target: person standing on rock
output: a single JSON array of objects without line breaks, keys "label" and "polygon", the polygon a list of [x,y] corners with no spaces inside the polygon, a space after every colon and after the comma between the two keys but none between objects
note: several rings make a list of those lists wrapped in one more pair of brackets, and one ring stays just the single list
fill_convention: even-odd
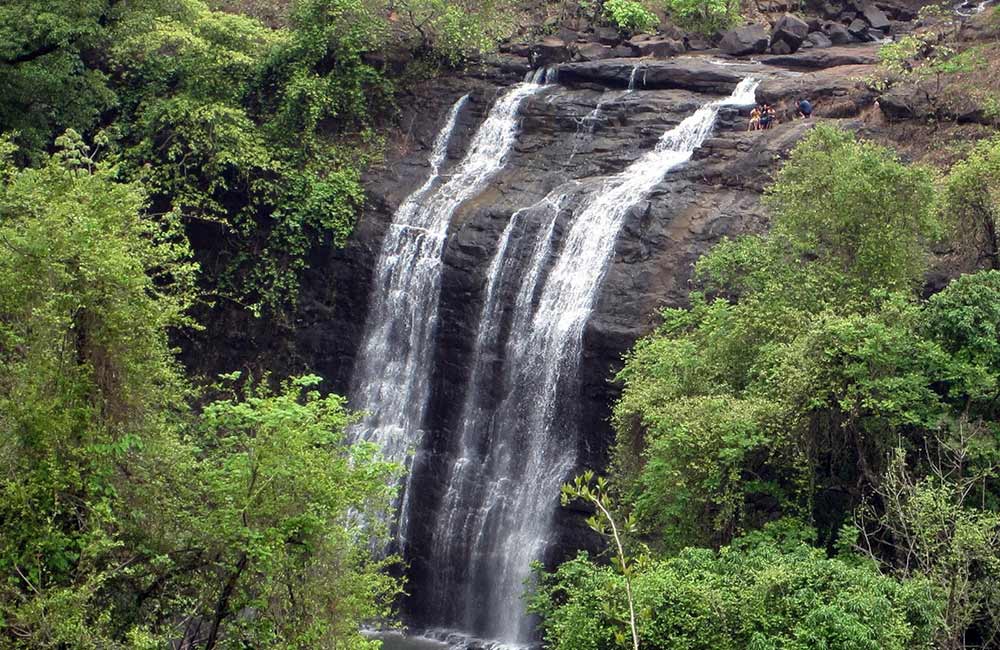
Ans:
[{"label": "person standing on rock", "polygon": [[799,113],[800,117],[806,119],[810,117],[812,113],[813,109],[811,102],[807,99],[804,98],[800,100],[798,105],[799,109]]},{"label": "person standing on rock", "polygon": [[748,131],[755,131],[760,128],[760,124],[761,112],[760,107],[755,105],[750,114],[750,117],[748,125]]}]

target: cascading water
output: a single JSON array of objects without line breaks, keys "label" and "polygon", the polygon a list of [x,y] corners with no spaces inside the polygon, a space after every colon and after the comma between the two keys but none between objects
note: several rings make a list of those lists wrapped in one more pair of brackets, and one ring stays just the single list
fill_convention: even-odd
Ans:
[{"label": "cascading water", "polygon": [[[452,108],[431,154],[431,174],[427,181],[400,205],[384,238],[373,281],[372,298],[365,327],[365,334],[352,379],[352,406],[365,412],[365,419],[352,430],[353,437],[377,443],[386,459],[405,464],[409,451],[418,445],[423,434],[421,428],[429,391],[431,357],[438,310],[442,257],[447,228],[457,207],[478,193],[503,165],[516,137],[518,109],[523,101],[542,87],[528,83],[514,86],[498,98],[472,140],[468,152],[443,183],[438,184],[439,172],[456,119],[467,98],[463,97]],[[401,547],[406,545],[409,486],[403,488],[397,537]]]},{"label": "cascading water", "polygon": [[[446,618],[474,632],[510,643],[529,641],[533,632],[520,600],[532,561],[541,557],[550,534],[560,486],[574,468],[579,422],[573,410],[578,400],[582,336],[626,214],[673,169],[686,161],[711,132],[721,106],[753,104],[756,81],[742,81],[729,98],[707,104],[662,136],[655,148],[620,173],[607,178],[584,194],[574,185],[560,187],[539,203],[512,216],[493,258],[475,346],[472,374],[462,412],[461,435],[434,533],[432,573],[437,578],[431,596],[438,603],[454,602],[458,606]],[[512,246],[512,238],[524,239],[524,223],[536,211],[542,211],[513,304],[505,315],[500,288],[512,282],[520,246]],[[556,253],[555,222],[567,196],[576,199],[577,211]],[[499,401],[487,396],[489,385],[498,375],[502,382]],[[506,316],[510,324],[506,341],[500,342],[500,324]],[[496,362],[503,362],[503,373],[495,373]]]}]

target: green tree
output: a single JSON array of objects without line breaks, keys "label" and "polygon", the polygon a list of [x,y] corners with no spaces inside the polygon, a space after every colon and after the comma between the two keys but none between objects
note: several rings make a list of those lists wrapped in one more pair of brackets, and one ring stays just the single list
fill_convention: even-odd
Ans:
[{"label": "green tree", "polygon": [[18,171],[5,163],[0,194],[0,409],[0,528],[0,569],[5,579],[0,590],[2,636],[17,648],[111,648],[112,622],[100,591],[128,565],[117,534],[123,512],[119,484],[126,459],[145,446],[157,447],[172,409],[183,408],[186,391],[166,337],[170,328],[191,325],[185,313],[193,298],[193,273],[187,245],[172,219],[154,221],[142,216],[146,198],[138,185],[117,183],[114,170],[95,165],[77,135],[71,132],[59,140],[62,150],[37,169]]},{"label": "green tree", "polygon": [[659,21],[655,15],[639,2],[631,0],[607,0],[603,5],[604,16],[621,31],[626,34],[631,34],[652,31],[658,25]]},{"label": "green tree", "polygon": [[994,138],[977,144],[966,158],[955,164],[946,177],[941,205],[943,217],[966,250],[976,254],[976,267],[983,268],[1000,269],[1000,242],[997,231],[1000,220],[1000,138]]},{"label": "green tree", "polygon": [[30,0],[11,0],[0,5],[0,127],[5,131],[16,132],[22,158],[33,161],[50,146],[55,135],[68,128],[84,132],[96,125],[102,113],[115,105],[116,99],[106,74],[93,65],[95,55],[105,43],[109,23],[118,11],[116,0],[55,0],[41,3]]},{"label": "green tree", "polygon": [[321,379],[309,375],[291,380],[276,394],[259,385],[205,407],[196,436],[198,457],[192,468],[193,494],[199,506],[190,518],[191,532],[208,560],[197,570],[205,587],[198,609],[190,612],[203,628],[205,650],[211,650],[224,638],[226,647],[356,648],[375,647],[359,633],[362,622],[387,618],[399,584],[384,571],[396,558],[374,560],[371,554],[371,541],[387,538],[379,514],[390,509],[398,467],[379,460],[374,445],[346,445],[344,428],[353,419],[343,408],[344,399],[335,395],[321,396],[315,389]]},{"label": "green tree", "polygon": [[317,394],[315,376],[290,380],[276,393],[255,382],[198,410],[191,405],[199,396],[186,382],[167,338],[172,331],[195,326],[186,313],[196,296],[191,254],[176,215],[149,217],[144,191],[135,183],[120,183],[118,170],[97,162],[76,133],[59,138],[60,151],[36,169],[17,170],[10,162],[13,146],[3,143],[0,171],[0,461],[0,646],[29,649],[159,648],[181,639],[188,647],[372,648],[359,632],[361,622],[386,617],[399,584],[383,570],[393,559],[374,559],[370,549],[387,541],[378,515],[389,509],[398,468],[380,460],[374,447],[347,443],[345,428],[352,418],[339,396]]},{"label": "green tree", "polygon": [[928,262],[927,245],[942,233],[934,207],[933,178],[929,169],[914,165],[904,165],[889,149],[865,142],[856,142],[852,134],[832,127],[821,126],[812,130],[800,146],[796,147],[773,184],[768,189],[767,202],[775,219],[775,236],[784,240],[790,253],[798,258],[813,256],[833,271],[844,275],[850,284],[862,288],[910,289],[920,280]]}]

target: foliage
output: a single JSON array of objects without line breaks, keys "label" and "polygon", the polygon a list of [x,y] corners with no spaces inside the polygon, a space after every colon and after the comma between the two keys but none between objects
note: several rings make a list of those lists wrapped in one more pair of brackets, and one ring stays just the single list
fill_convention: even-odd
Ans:
[{"label": "foliage", "polygon": [[736,0],[663,0],[663,5],[668,13],[680,27],[707,35],[713,34],[727,29],[735,25],[741,19],[741,10],[740,3]]},{"label": "foliage", "polygon": [[[944,353],[936,342],[920,340],[920,314],[908,294],[925,265],[927,241],[938,232],[928,172],[907,168],[883,150],[833,130],[818,128],[797,147],[766,197],[775,217],[770,235],[723,243],[697,264],[697,273],[708,293],[693,293],[691,309],[667,310],[660,330],[635,346],[618,377],[625,389],[614,413],[618,439],[616,467],[643,530],[660,534],[662,547],[675,550],[688,544],[721,543],[778,512],[803,515],[813,509],[837,512],[822,500],[834,493],[858,496],[858,486],[878,479],[880,459],[902,429],[933,424],[944,405],[932,388],[944,371]],[[820,522],[823,534],[830,537],[840,522]],[[856,465],[855,454],[872,462]]]},{"label": "foliage", "polygon": [[926,245],[941,233],[933,207],[933,185],[930,171],[920,166],[905,166],[888,150],[873,144],[855,142],[851,134],[834,128],[815,128],[795,150],[768,191],[768,204],[778,221],[778,236],[787,239],[793,256],[814,255],[860,287],[906,288],[920,278],[926,264]]},{"label": "foliage", "polygon": [[607,0],[603,5],[604,15],[623,33],[630,34],[653,31],[659,22],[656,16],[640,3],[632,0]]},{"label": "foliage", "polygon": [[[895,585],[924,589],[919,639],[880,643],[954,648],[995,643],[998,553],[998,388],[1000,381],[1000,275],[992,270],[959,277],[934,296],[921,300],[916,293],[941,216],[971,221],[991,218],[992,141],[979,145],[946,179],[944,201],[937,207],[928,171],[903,165],[887,151],[820,126],[795,149],[765,198],[774,218],[770,233],[721,243],[698,263],[695,274],[702,290],[693,292],[689,308],[665,310],[659,330],[635,345],[618,377],[624,388],[613,418],[618,435],[612,477],[622,496],[622,509],[635,515],[637,533],[656,543],[666,566],[690,556],[690,545],[734,545],[756,553],[767,546],[732,541],[778,517],[794,516],[817,530],[809,546],[842,549],[841,561],[882,581],[874,565],[860,565],[850,548],[860,533],[859,547],[882,568],[904,581]],[[586,623],[612,595],[582,596],[568,574],[555,574],[538,606],[554,645],[570,638],[567,620],[584,627],[584,647],[602,647],[612,619]],[[688,647],[792,647],[780,631],[732,642],[722,626],[719,639],[692,637]],[[784,613],[778,604],[772,622],[813,621],[797,633],[796,643],[825,625],[805,612]],[[589,590],[597,592],[614,577],[588,564],[576,564],[573,581],[586,574]],[[869,635],[843,631],[831,647],[848,647]],[[688,585],[673,581],[659,589],[660,599],[687,592]],[[725,606],[710,601],[699,610],[718,619]],[[643,623],[643,607],[637,604],[643,644],[656,647]],[[636,603],[643,602],[642,571],[633,582]],[[681,639],[678,624],[670,623],[671,640]],[[653,612],[679,608],[658,603]]]},{"label": "foliage", "polygon": [[[346,446],[344,428],[351,420],[339,395],[320,396],[315,390],[319,377],[307,376],[289,380],[278,394],[252,384],[243,392],[207,405],[195,436],[194,497],[199,505],[190,521],[191,533],[211,560],[198,569],[212,597],[191,614],[210,619],[209,641],[225,621],[227,644],[237,646],[323,648],[372,646],[362,640],[359,631],[362,621],[385,618],[398,587],[384,569],[396,559],[372,560],[369,541],[386,535],[377,515],[390,507],[397,467],[378,460],[376,449],[371,445]],[[253,616],[234,614],[252,610]]]},{"label": "foliage", "polygon": [[121,570],[114,559],[121,545],[117,535],[121,505],[116,466],[162,431],[164,415],[178,405],[185,392],[167,343],[167,328],[188,324],[185,312],[192,300],[192,267],[185,239],[174,229],[142,217],[145,198],[139,186],[114,182],[114,170],[95,164],[77,135],[71,132],[58,141],[63,149],[39,168],[17,171],[7,164],[0,193],[0,383],[0,528],[0,567],[5,579],[0,590],[0,637],[15,647],[113,647],[108,638],[112,621],[97,592]]},{"label": "foliage", "polygon": [[393,116],[394,83],[373,61],[398,57],[397,49],[412,49],[415,56],[458,63],[489,48],[514,28],[508,0],[409,0],[405,4],[359,0],[296,0],[282,14],[281,26],[269,26],[245,16],[211,10],[204,0],[146,0],[124,3],[114,0],[44,3],[17,0],[0,9],[0,126],[16,132],[21,162],[38,161],[61,131],[72,127],[89,139],[101,131],[111,148],[102,153],[120,162],[120,174],[145,185],[152,213],[180,212],[202,264],[201,282],[206,293],[279,320],[295,305],[300,278],[317,244],[343,245],[364,200],[360,173],[380,156],[382,138],[374,130]]},{"label": "foliage", "polygon": [[116,11],[112,0],[54,0],[41,3],[31,0],[10,0],[0,4],[0,129],[17,134],[20,155],[27,161],[36,162],[56,135],[70,127],[82,133],[96,125],[102,113],[114,107],[117,99],[108,83],[107,72],[90,65],[93,53],[107,38],[107,21]]},{"label": "foliage", "polygon": [[361,621],[384,617],[399,585],[383,570],[393,559],[373,560],[368,541],[386,535],[376,515],[388,508],[397,468],[380,460],[372,447],[347,445],[344,428],[352,420],[339,396],[319,396],[315,376],[290,380],[277,394],[254,382],[197,412],[190,404],[198,396],[185,381],[168,342],[169,331],[194,326],[187,312],[194,299],[195,265],[176,215],[150,216],[139,184],[118,182],[119,170],[95,161],[76,133],[70,132],[58,140],[61,150],[36,169],[19,170],[10,162],[14,147],[4,142],[0,172],[0,488],[0,645],[12,648],[155,648],[180,640],[189,647],[373,647],[358,632]]},{"label": "foliage", "polygon": [[394,33],[396,38],[411,43],[411,47],[419,52],[427,52],[456,66],[473,56],[491,51],[497,42],[514,31],[517,4],[509,0],[404,0],[388,4],[395,17]]},{"label": "foliage", "polygon": [[959,74],[987,68],[989,55],[984,55],[979,46],[961,48],[955,45],[957,35],[961,28],[961,21],[951,8],[933,4],[922,7],[919,13],[919,19],[924,28],[885,44],[879,50],[880,67],[878,76],[870,80],[875,89],[884,90],[894,84],[904,83],[910,86],[908,93],[918,93],[929,108],[931,118],[940,122],[949,113],[949,109],[963,93],[944,89],[945,83]]},{"label": "foliage", "polygon": [[[929,648],[932,620],[940,607],[923,580],[900,582],[879,574],[874,565],[827,558],[823,552],[794,539],[776,540],[760,534],[741,539],[717,551],[690,548],[669,559],[648,561],[639,568],[634,580],[640,635],[647,649],[687,648],[720,650],[754,648],[808,649],[822,647],[845,649],[892,649]],[[555,650],[608,650],[618,647],[613,632],[624,608],[621,574],[591,562],[586,553],[561,565],[555,573],[543,576],[529,607],[543,618],[542,628],[547,645]]]},{"label": "foliage", "polygon": [[946,439],[934,439],[936,452],[925,455],[928,474],[920,478],[910,469],[903,451],[897,450],[877,494],[880,505],[870,504],[860,512],[861,548],[875,557],[878,543],[888,547],[900,576],[925,576],[938,592],[943,606],[935,632],[935,647],[958,650],[972,644],[992,648],[1000,632],[1000,512],[981,508],[986,482],[997,477],[998,461],[996,437],[979,426],[960,421]]},{"label": "foliage", "polygon": [[954,165],[946,178],[941,205],[943,215],[955,233],[957,239],[976,255],[976,266],[1000,270],[1000,243],[997,232],[1000,222],[1000,137],[978,143],[967,157]]}]

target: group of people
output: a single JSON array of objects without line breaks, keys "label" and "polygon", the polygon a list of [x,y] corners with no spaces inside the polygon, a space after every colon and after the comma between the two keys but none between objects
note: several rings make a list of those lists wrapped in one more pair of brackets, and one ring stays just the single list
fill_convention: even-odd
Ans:
[{"label": "group of people", "polygon": [[774,107],[766,103],[761,105],[756,105],[751,112],[748,127],[748,131],[765,130],[769,129],[777,123],[777,116]]},{"label": "group of people", "polygon": [[[756,105],[751,112],[747,131],[766,130],[772,128],[777,122],[777,115],[776,111],[772,105],[765,103],[760,105]],[[813,110],[811,102],[807,99],[801,99],[798,103],[798,113],[801,118],[809,118]]]}]

